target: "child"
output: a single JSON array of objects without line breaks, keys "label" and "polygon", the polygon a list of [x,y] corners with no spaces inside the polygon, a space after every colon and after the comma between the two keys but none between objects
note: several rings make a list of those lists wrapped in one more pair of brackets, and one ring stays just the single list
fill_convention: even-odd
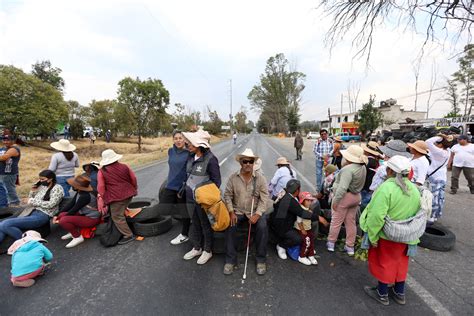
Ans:
[{"label": "child", "polygon": [[325,178],[323,182],[323,188],[321,192],[316,196],[319,201],[322,210],[323,209],[330,209],[330,205],[332,197],[331,195],[331,191],[335,176],[339,170],[338,170],[337,166],[330,164],[324,168],[325,176]]},{"label": "child", "polygon": [[[297,217],[294,227],[299,231],[303,238],[303,241],[300,247],[300,254],[298,258],[299,262],[305,265],[317,265],[318,263],[315,257],[314,244],[314,235],[311,229],[311,220],[308,220]],[[301,192],[299,195],[299,202],[304,209],[311,212],[310,206],[315,199],[309,192]]]},{"label": "child", "polygon": [[43,274],[46,264],[52,260],[53,256],[49,249],[46,248],[41,242],[47,243],[47,241],[41,238],[41,234],[33,230],[29,230],[23,234],[22,238],[14,242],[8,250],[8,254],[13,255],[12,258],[11,281],[14,287],[31,287],[35,282],[34,278]]}]

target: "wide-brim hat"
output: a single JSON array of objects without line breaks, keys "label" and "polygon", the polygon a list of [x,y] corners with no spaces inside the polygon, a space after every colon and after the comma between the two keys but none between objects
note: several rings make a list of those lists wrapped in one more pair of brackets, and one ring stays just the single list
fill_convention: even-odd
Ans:
[{"label": "wide-brim hat", "polygon": [[211,138],[207,136],[207,135],[202,132],[183,132],[183,137],[195,147],[197,147],[210,148],[209,139]]},{"label": "wide-brim hat", "polygon": [[111,149],[107,149],[102,152],[102,158],[99,164],[100,164],[101,167],[111,164],[119,160],[124,156],[116,153],[115,152],[115,151]]},{"label": "wide-brim hat", "polygon": [[70,178],[66,180],[69,185],[78,190],[83,191],[90,192],[94,190],[90,184],[90,178],[87,177],[82,175],[79,175],[74,178]]},{"label": "wide-brim hat", "polygon": [[85,168],[87,166],[92,166],[98,169],[100,168],[100,163],[96,161],[92,161],[89,163],[83,164],[82,167],[84,171],[86,171]]},{"label": "wide-brim hat", "polygon": [[236,155],[235,160],[240,163],[240,160],[243,158],[251,158],[255,160],[259,159],[259,156],[257,156],[253,153],[252,149],[248,148],[247,148],[240,154]]},{"label": "wide-brim hat", "polygon": [[383,154],[389,157],[393,157],[394,156],[399,155],[403,156],[407,158],[411,158],[412,155],[408,152],[407,151],[407,147],[406,143],[401,140],[391,140],[384,146],[380,146],[379,149]]},{"label": "wide-brim hat", "polygon": [[408,143],[407,146],[411,148],[424,155],[427,155],[428,153],[428,146],[425,141],[421,140],[419,140],[412,143]]},{"label": "wide-brim hat", "polygon": [[367,164],[368,160],[367,156],[364,155],[364,153],[363,149],[359,146],[355,145],[351,145],[347,150],[341,150],[341,153],[344,158],[348,161],[352,162],[353,163]]},{"label": "wide-brim hat", "polygon": [[76,148],[76,146],[75,146],[68,141],[70,140],[64,139],[60,139],[59,141],[51,143],[50,146],[55,149],[62,152],[71,152],[75,150]]},{"label": "wide-brim hat", "polygon": [[364,151],[374,155],[377,156],[382,156],[382,154],[379,150],[379,146],[376,142],[372,141],[370,141],[370,142],[366,144],[362,143],[361,146]]},{"label": "wide-brim hat", "polygon": [[279,165],[289,165],[290,163],[286,157],[279,157],[276,162],[277,167]]}]

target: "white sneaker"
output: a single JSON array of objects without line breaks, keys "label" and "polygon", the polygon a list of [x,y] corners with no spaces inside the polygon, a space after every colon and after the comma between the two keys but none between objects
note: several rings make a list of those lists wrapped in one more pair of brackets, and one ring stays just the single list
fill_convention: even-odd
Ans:
[{"label": "white sneaker", "polygon": [[277,253],[280,259],[285,260],[287,259],[286,249],[283,248],[278,245],[276,245],[276,247]]},{"label": "white sneaker", "polygon": [[304,257],[298,257],[298,261],[303,264],[306,265],[310,266],[311,265],[312,265],[311,261],[308,258]]},{"label": "white sneaker", "polygon": [[64,240],[72,239],[73,237],[71,233],[67,233],[67,234],[62,236],[61,239]]},{"label": "white sneaker", "polygon": [[307,258],[310,260],[310,261],[312,265],[318,265],[318,262],[314,256],[311,256]]},{"label": "white sneaker", "polygon": [[180,234],[169,242],[173,245],[178,245],[187,242],[189,239],[190,238],[181,234]]},{"label": "white sneaker", "polygon": [[202,265],[208,262],[212,257],[212,252],[209,252],[203,251],[201,255],[197,261],[197,264]]},{"label": "white sneaker", "polygon": [[331,242],[328,241],[326,245],[327,246],[327,250],[330,252],[334,252],[335,250],[335,243]]},{"label": "white sneaker", "polygon": [[77,238],[74,238],[64,247],[68,248],[72,248],[84,242],[85,241],[83,237],[82,236],[82,235]]},{"label": "white sneaker", "polygon": [[192,250],[186,253],[183,257],[184,260],[190,260],[196,257],[201,255],[202,254],[202,250],[197,250],[193,248]]}]

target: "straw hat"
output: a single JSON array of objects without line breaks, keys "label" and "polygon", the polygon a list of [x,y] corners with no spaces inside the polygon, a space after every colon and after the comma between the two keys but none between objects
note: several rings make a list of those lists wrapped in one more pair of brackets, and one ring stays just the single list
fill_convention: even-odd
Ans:
[{"label": "straw hat", "polygon": [[424,155],[427,155],[428,153],[428,146],[425,141],[422,140],[418,140],[413,143],[408,143],[407,145],[411,148]]},{"label": "straw hat", "polygon": [[73,145],[66,139],[60,139],[59,141],[51,143],[50,146],[55,149],[62,152],[71,152],[75,150],[76,148],[77,147]]},{"label": "straw hat", "polygon": [[277,160],[276,164],[277,166],[280,165],[288,165],[291,163],[286,159],[288,158],[283,157],[279,157]]},{"label": "straw hat", "polygon": [[324,171],[329,172],[327,173],[331,174],[337,171],[338,169],[338,167],[337,166],[332,164],[328,164],[324,169]]},{"label": "straw hat", "polygon": [[206,132],[201,132],[197,131],[199,132],[184,132],[182,133],[185,139],[189,142],[195,147],[199,147],[210,148],[209,139],[210,141],[210,135]]},{"label": "straw hat", "polygon": [[22,246],[28,242],[32,241],[36,241],[48,243],[45,239],[43,239],[40,233],[36,231],[32,230],[29,230],[24,233],[23,232],[22,238],[17,240],[8,248],[7,252],[10,256],[11,255]]},{"label": "straw hat", "polygon": [[369,141],[368,144],[366,144],[362,143],[361,146],[365,152],[372,154],[376,156],[382,156],[382,154],[379,150],[379,146],[376,142],[372,141]]},{"label": "straw hat", "polygon": [[113,163],[117,161],[123,157],[124,156],[116,153],[115,152],[115,151],[111,149],[107,149],[102,152],[102,158],[100,162],[100,166],[102,167]]},{"label": "straw hat", "polygon": [[66,180],[68,184],[72,186],[74,188],[81,191],[85,191],[90,192],[94,190],[90,184],[90,178],[86,176],[80,175],[74,178],[70,178]]},{"label": "straw hat", "polygon": [[399,155],[403,156],[407,158],[411,158],[412,155],[408,152],[407,151],[407,147],[406,143],[401,140],[391,140],[384,146],[380,146],[379,149],[382,153],[389,157],[393,157],[394,156]]},{"label": "straw hat", "polygon": [[388,160],[387,165],[390,169],[397,173],[409,172],[411,168],[410,160],[407,158],[399,155],[395,155]]},{"label": "straw hat", "polygon": [[240,154],[236,155],[235,160],[240,163],[240,160],[243,158],[252,158],[256,160],[260,158],[254,154],[252,150],[253,149],[247,148]]},{"label": "straw hat", "polygon": [[351,145],[347,150],[341,150],[341,153],[344,158],[348,161],[355,163],[362,163],[366,164],[368,163],[368,159],[364,154],[364,153],[363,149],[359,146],[355,145]]}]

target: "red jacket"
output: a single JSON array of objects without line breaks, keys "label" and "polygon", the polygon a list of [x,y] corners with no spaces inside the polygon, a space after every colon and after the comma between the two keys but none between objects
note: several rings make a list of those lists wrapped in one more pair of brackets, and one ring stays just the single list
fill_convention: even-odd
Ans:
[{"label": "red jacket", "polygon": [[125,200],[136,195],[137,195],[137,180],[135,175],[131,169],[127,165],[117,162],[115,162],[101,169],[98,174],[98,192],[104,200],[105,204],[109,205],[110,203]]}]

